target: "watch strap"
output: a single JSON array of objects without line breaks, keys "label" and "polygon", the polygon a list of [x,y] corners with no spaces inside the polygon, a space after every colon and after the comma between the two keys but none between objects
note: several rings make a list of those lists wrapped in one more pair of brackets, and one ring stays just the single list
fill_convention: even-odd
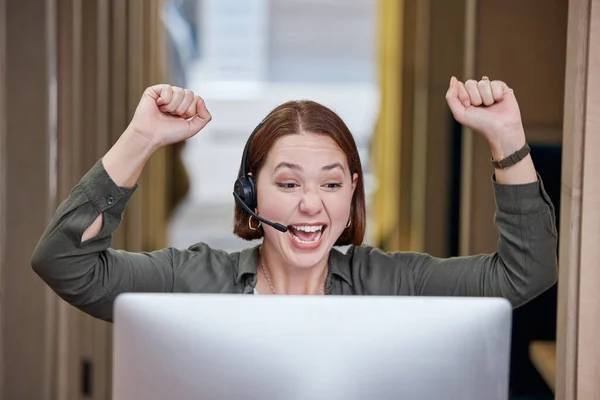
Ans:
[{"label": "watch strap", "polygon": [[501,160],[495,160],[491,157],[491,161],[494,167],[498,169],[504,169],[516,164],[524,158],[530,153],[530,146],[526,143],[522,148],[505,158]]}]

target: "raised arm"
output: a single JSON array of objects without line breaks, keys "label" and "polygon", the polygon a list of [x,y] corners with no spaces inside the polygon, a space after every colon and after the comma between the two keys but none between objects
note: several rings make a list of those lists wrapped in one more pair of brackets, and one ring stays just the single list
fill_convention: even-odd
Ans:
[{"label": "raised arm", "polygon": [[557,233],[553,206],[538,178],[530,155],[515,154],[527,144],[518,104],[513,91],[503,82],[483,79],[478,82],[471,80],[463,83],[452,77],[446,98],[456,120],[484,137],[489,142],[492,158],[498,162],[512,155],[513,160],[507,168],[495,168],[494,192],[497,204],[495,222],[499,235],[498,250],[495,254],[448,259],[444,260],[425,256],[412,266],[416,293],[425,295],[492,296],[505,297],[517,306],[540,294],[556,281],[557,271],[556,249],[557,245]]},{"label": "raised arm", "polygon": [[[157,150],[165,146],[185,140],[193,136],[198,132],[210,121],[211,117],[202,99],[189,90],[165,85],[157,85],[147,89],[144,93],[130,124],[115,144],[101,160],[106,171],[116,185],[122,187],[132,187],[136,184],[147,161]],[[100,232],[103,224],[103,217],[101,213],[83,235],[82,240],[87,240]]]},{"label": "raised arm", "polygon": [[98,318],[111,320],[113,300],[119,293],[133,291],[148,291],[157,292],[172,291],[175,267],[184,264],[193,254],[166,249],[150,253],[132,253],[110,249],[112,234],[119,224],[127,202],[135,190],[137,181],[147,161],[154,152],[164,146],[184,140],[194,135],[210,121],[210,115],[201,99],[190,91],[165,85],[158,85],[149,88],[145,91],[129,126],[110,150],[94,166],[71,191],[68,198],[60,205],[33,253],[31,263],[34,270],[55,292],[69,303]]}]

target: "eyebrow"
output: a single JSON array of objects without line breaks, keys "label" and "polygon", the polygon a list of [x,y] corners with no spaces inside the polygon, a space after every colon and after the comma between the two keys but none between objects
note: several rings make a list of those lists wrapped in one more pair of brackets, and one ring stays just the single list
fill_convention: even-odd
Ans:
[{"label": "eyebrow", "polygon": [[323,171],[330,171],[336,168],[338,168],[342,170],[343,173],[345,170],[341,163],[337,162],[329,165],[327,165],[322,168]]},{"label": "eyebrow", "polygon": [[[274,173],[278,170],[284,168],[286,168],[298,171],[303,171],[303,169],[300,165],[287,162],[280,162],[276,167],[273,172]],[[341,163],[337,162],[327,165],[322,168],[322,171],[330,171],[337,168],[341,169],[342,171],[346,171],[345,170]]]}]

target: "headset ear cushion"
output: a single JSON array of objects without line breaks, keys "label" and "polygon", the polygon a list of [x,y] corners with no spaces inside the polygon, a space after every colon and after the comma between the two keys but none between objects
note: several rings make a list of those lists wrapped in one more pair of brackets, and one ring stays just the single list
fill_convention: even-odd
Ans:
[{"label": "headset ear cushion", "polygon": [[247,176],[248,188],[248,193],[247,195],[248,203],[247,203],[252,210],[256,210],[257,206],[256,190],[255,185],[252,176]]},{"label": "headset ear cushion", "polygon": [[251,177],[247,176],[248,177],[242,177],[237,179],[234,186],[234,191],[249,208],[253,210],[256,208],[256,204],[255,187],[254,183]]}]

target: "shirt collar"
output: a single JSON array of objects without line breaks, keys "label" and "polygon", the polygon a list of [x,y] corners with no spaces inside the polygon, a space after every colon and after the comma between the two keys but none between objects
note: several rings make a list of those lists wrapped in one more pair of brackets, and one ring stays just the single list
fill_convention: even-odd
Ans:
[{"label": "shirt collar", "polygon": [[241,282],[246,274],[256,275],[258,266],[258,258],[260,245],[256,245],[256,246],[244,249],[239,253],[238,261],[236,271],[235,283],[238,284]]},{"label": "shirt collar", "polygon": [[329,265],[330,273],[339,277],[346,281],[350,286],[353,286],[353,282],[351,274],[352,248],[346,253],[344,253],[334,247],[330,252],[328,261]]}]

